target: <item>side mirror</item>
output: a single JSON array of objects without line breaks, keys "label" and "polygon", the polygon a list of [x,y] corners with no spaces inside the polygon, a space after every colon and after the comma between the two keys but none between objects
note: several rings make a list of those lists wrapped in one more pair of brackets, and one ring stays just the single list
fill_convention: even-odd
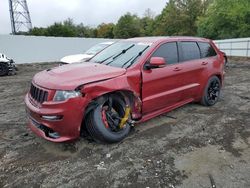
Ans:
[{"label": "side mirror", "polygon": [[164,58],[160,57],[153,57],[151,58],[149,63],[145,65],[146,69],[150,70],[148,69],[159,68],[164,67],[166,64],[166,62]]}]

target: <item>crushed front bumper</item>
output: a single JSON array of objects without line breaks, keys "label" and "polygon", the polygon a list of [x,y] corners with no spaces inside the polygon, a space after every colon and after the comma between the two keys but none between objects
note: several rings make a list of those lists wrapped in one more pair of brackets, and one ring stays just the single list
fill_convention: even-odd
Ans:
[{"label": "crushed front bumper", "polygon": [[[54,142],[61,142],[73,140],[77,139],[80,135],[81,125],[83,120],[83,116],[85,107],[85,99],[82,97],[70,99],[66,101],[57,103],[53,102],[44,102],[41,106],[37,106],[33,104],[28,93],[25,97],[26,110],[28,118],[28,124],[32,131],[39,136],[47,140]],[[57,119],[49,119],[44,117],[60,117]]]}]

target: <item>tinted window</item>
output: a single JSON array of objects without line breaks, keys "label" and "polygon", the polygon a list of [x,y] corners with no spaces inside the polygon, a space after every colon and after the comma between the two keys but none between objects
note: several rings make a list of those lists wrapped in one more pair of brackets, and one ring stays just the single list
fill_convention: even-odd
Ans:
[{"label": "tinted window", "polygon": [[181,60],[186,61],[194,59],[200,59],[200,51],[198,46],[196,42],[181,42],[182,48],[182,57],[183,59]]},{"label": "tinted window", "polygon": [[208,43],[204,42],[198,42],[199,48],[200,46],[201,53],[201,57],[203,58],[208,57],[215,56],[217,55],[215,51],[212,46]]},{"label": "tinted window", "polygon": [[177,46],[176,42],[172,42],[170,43],[166,43],[162,45],[153,53],[152,57],[162,57],[166,60],[167,64],[171,64],[179,62],[178,61],[178,55]]}]

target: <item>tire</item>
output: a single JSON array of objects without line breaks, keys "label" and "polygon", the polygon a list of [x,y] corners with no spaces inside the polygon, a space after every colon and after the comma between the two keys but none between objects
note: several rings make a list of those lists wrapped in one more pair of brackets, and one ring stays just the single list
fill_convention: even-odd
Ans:
[{"label": "tire", "polygon": [[[103,104],[100,104],[95,108],[87,114],[85,124],[88,132],[93,139],[98,142],[109,143],[114,143],[119,142],[122,140],[127,136],[129,132],[131,127],[128,125],[124,125],[126,126],[121,129],[117,130],[113,130],[110,123],[109,124],[108,120],[103,117],[104,116],[107,118],[107,113],[112,113],[114,110],[116,115],[118,113],[120,118],[124,116],[125,112],[125,107],[126,107],[125,103],[120,97],[115,95],[111,95],[110,98],[112,98],[112,110],[104,110],[106,107],[107,100],[104,101]],[[116,125],[118,126],[120,121],[117,118]]]},{"label": "tire", "polygon": [[201,102],[202,105],[207,106],[211,106],[217,103],[220,96],[221,84],[221,83],[218,77],[216,76],[212,76],[208,81],[206,86],[204,90]]},{"label": "tire", "polygon": [[8,65],[5,63],[1,63],[0,61],[0,76],[3,76],[8,75],[9,71]]}]

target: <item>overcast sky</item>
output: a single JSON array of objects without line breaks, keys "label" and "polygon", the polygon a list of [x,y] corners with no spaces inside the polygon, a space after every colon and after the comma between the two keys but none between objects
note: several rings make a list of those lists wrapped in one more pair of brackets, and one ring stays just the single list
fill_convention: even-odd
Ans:
[{"label": "overcast sky", "polygon": [[[82,23],[89,26],[96,26],[101,23],[105,22],[106,23],[111,22],[116,23],[120,16],[128,12],[134,13],[140,16],[144,13],[147,8],[150,8],[156,15],[160,13],[168,0],[27,0],[33,26],[40,27],[45,27],[52,24],[56,22],[62,21],[68,18],[73,18],[74,22],[78,24]],[[0,0],[0,34],[7,34],[11,32],[11,28],[10,21],[8,0]]]}]

